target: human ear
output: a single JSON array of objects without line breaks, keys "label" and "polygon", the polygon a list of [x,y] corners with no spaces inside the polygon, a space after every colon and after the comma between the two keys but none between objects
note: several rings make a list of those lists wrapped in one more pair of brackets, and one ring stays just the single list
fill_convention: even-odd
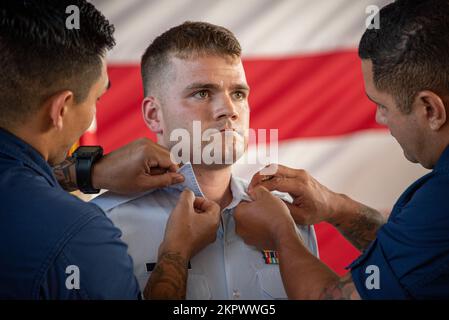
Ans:
[{"label": "human ear", "polygon": [[440,96],[431,91],[426,90],[418,93],[415,99],[415,103],[419,106],[421,106],[422,114],[429,127],[433,131],[437,131],[445,124],[447,119],[447,115],[445,105],[443,101]]},{"label": "human ear", "polygon": [[68,107],[74,103],[74,97],[73,92],[67,90],[56,94],[47,99],[46,104],[49,105],[49,113],[53,127],[60,131],[63,129],[64,123],[64,119],[68,111]]},{"label": "human ear", "polygon": [[143,117],[145,122],[152,132],[159,134],[163,132],[161,124],[160,106],[155,97],[151,96],[149,97],[145,97],[142,103],[142,107]]}]

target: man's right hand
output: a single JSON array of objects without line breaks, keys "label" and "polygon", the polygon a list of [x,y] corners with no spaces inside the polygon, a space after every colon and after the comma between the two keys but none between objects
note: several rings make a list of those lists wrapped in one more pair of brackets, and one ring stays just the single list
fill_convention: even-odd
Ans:
[{"label": "man's right hand", "polygon": [[214,202],[203,198],[195,197],[192,191],[188,190],[184,190],[181,195],[177,205],[171,214],[166,226],[164,239],[159,249],[158,263],[152,273],[144,291],[144,297],[147,299],[185,299],[186,295],[186,288],[188,273],[188,262],[194,255],[216,239],[216,235],[220,220],[220,207]]},{"label": "man's right hand", "polygon": [[217,230],[220,222],[220,207],[215,202],[202,198],[194,196],[193,192],[187,189],[182,192],[177,205],[172,212],[166,226],[165,236],[159,250],[159,254],[166,252],[178,252],[188,260],[210,243],[215,242]]},{"label": "man's right hand", "polygon": [[305,171],[300,169],[294,169],[279,165],[277,165],[278,169],[276,173],[269,176],[258,173],[253,177],[249,187],[250,191],[257,186],[262,186],[271,191],[275,190],[289,193],[293,199],[293,203],[286,203],[295,222],[302,225],[310,225],[325,221],[335,226],[340,232],[344,236],[359,250],[363,250],[375,239],[377,231],[382,225],[386,223],[386,219],[377,211],[354,200],[343,194],[338,194],[330,190],[321,184]]},{"label": "man's right hand", "polygon": [[318,223],[322,221],[327,221],[331,220],[338,210],[338,206],[341,201],[341,196],[333,192],[321,184],[304,170],[289,168],[278,164],[278,169],[276,173],[272,175],[264,175],[259,172],[254,175],[249,186],[250,190],[257,186],[262,186],[271,191],[277,190],[277,191],[289,193],[293,199],[293,203],[286,203],[296,223],[303,225],[310,225]]}]

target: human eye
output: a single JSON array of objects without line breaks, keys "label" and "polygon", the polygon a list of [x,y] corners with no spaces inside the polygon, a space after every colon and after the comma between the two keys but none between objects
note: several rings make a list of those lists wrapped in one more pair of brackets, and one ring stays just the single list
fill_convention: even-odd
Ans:
[{"label": "human eye", "polygon": [[241,91],[237,91],[233,93],[233,96],[235,100],[244,100],[247,96],[247,94],[245,92]]},{"label": "human eye", "polygon": [[200,100],[206,99],[210,97],[210,95],[209,91],[205,90],[201,90],[196,92],[195,91],[192,96],[198,99],[202,99]]}]

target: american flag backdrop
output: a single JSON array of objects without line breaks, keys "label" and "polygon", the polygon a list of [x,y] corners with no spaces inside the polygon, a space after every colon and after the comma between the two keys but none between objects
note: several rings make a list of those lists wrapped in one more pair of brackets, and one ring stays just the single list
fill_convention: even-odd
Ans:
[{"label": "american flag backdrop", "polygon": [[[424,169],[405,160],[401,149],[387,129],[378,126],[375,121],[375,107],[365,96],[357,49],[358,42],[366,26],[367,13],[366,8],[372,4],[381,7],[391,1],[385,0],[95,0],[91,2],[116,26],[117,47],[108,55],[108,71],[112,86],[98,104],[96,123],[81,140],[81,144],[100,143],[107,153],[143,135],[155,139],[142,121],[141,106],[143,95],[139,66],[141,55],[152,40],[166,30],[185,21],[205,21],[223,26],[234,32],[243,47],[243,59],[248,82],[250,86],[251,128],[279,129],[279,163],[289,166],[306,169],[319,181],[336,192],[342,192],[387,214],[400,193],[414,180],[425,173]],[[339,274],[346,273],[344,268],[360,253],[328,224],[322,223],[316,226],[321,259]],[[258,168],[241,164],[234,167],[235,174],[249,179]]]}]

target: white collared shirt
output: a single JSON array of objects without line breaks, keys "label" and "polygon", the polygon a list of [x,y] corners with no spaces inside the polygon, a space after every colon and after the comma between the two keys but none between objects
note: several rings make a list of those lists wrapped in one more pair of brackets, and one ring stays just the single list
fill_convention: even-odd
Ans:
[{"label": "white collared shirt", "polygon": [[[222,222],[217,233],[217,240],[208,246],[191,259],[187,285],[187,299],[246,299],[250,300],[267,299],[286,299],[287,295],[283,287],[278,264],[266,264],[262,252],[253,247],[246,245],[240,237],[236,235],[233,214],[235,208],[242,200],[251,201],[246,191],[248,183],[241,179],[232,176],[230,185],[233,198],[231,202],[222,212]],[[134,261],[134,271],[142,292],[157,260],[158,248],[163,239],[167,220],[171,212],[176,205],[180,194],[184,188],[190,188],[198,197],[204,197],[196,178],[191,164],[186,164],[178,171],[186,177],[183,183],[160,189],[155,189],[133,197],[121,196],[108,192],[96,198],[92,201],[103,209],[107,215],[122,232],[122,239],[128,246],[128,252]],[[308,249],[318,258],[318,251],[315,233],[313,226],[298,226],[298,231]],[[286,200],[286,194],[274,193]]]}]

